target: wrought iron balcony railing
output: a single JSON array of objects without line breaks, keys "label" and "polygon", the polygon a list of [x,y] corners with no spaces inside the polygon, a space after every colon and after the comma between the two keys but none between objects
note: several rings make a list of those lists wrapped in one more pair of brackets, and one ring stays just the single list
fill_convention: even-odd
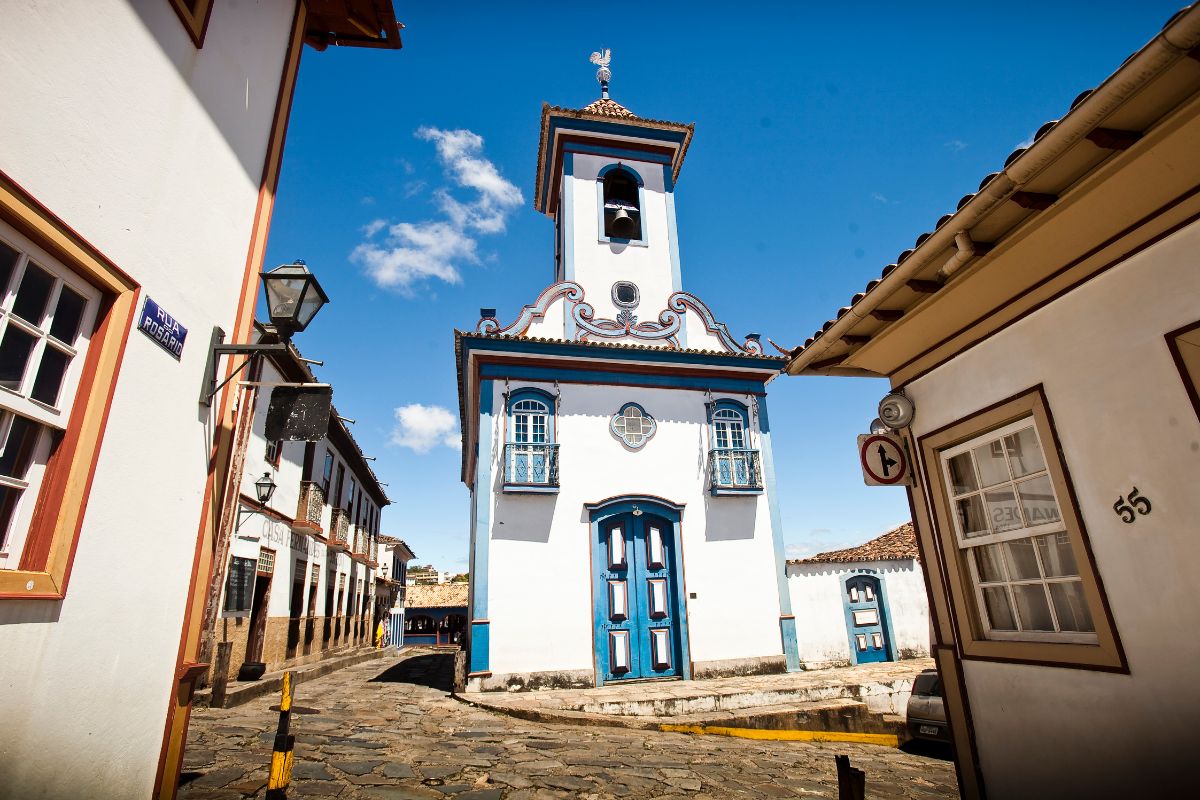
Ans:
[{"label": "wrought iron balcony railing", "polygon": [[558,460],[558,444],[548,444],[508,443],[504,447],[505,470],[505,484],[507,488],[519,490],[554,490],[559,486]]},{"label": "wrought iron balcony railing", "polygon": [[709,469],[712,493],[733,492],[753,492],[762,490],[762,476],[759,450],[737,448],[720,448],[709,451]]},{"label": "wrought iron balcony railing", "polygon": [[301,481],[297,510],[295,517],[295,523],[302,527],[314,528],[320,531],[321,527],[322,515],[325,502],[323,491],[319,483],[308,481]]},{"label": "wrought iron balcony railing", "polygon": [[349,523],[349,514],[344,510],[337,507],[332,510],[329,539],[332,544],[340,545],[348,549],[352,546],[350,539],[351,527]]}]

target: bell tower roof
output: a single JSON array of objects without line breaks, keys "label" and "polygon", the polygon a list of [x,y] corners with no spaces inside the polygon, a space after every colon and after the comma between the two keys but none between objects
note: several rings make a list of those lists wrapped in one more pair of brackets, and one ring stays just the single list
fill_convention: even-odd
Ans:
[{"label": "bell tower roof", "polygon": [[608,97],[602,97],[584,107],[581,111],[607,117],[627,119],[638,119],[638,117],[626,108]]},{"label": "bell tower roof", "polygon": [[694,132],[694,125],[639,117],[610,98],[600,98],[581,109],[570,109],[543,104],[534,203],[536,209],[545,214],[553,214],[557,206],[559,183],[563,153],[569,151],[591,152],[596,148],[603,148],[616,154],[624,150],[628,158],[645,158],[670,164],[673,183],[677,180]]}]

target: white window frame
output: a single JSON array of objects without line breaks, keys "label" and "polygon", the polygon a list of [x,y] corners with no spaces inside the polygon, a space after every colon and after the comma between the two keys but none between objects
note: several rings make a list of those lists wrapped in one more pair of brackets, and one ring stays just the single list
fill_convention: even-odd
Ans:
[{"label": "white window frame", "polygon": [[[7,530],[0,530],[0,570],[18,568],[25,545],[46,467],[53,449],[54,436],[65,432],[95,326],[102,293],[32,241],[0,220],[0,241],[18,253],[7,283],[0,286],[0,342],[10,325],[35,338],[20,385],[15,389],[0,386],[0,448],[5,447],[15,414],[24,417],[40,426],[29,467],[23,480],[0,475],[0,485],[20,490]],[[25,320],[11,312],[18,290],[31,262],[54,279],[41,320]],[[52,348],[70,356],[54,406],[34,399],[30,396],[46,348]],[[85,302],[74,342],[64,342],[49,334],[64,286],[82,296]]]},{"label": "white window frame", "polygon": [[[1078,583],[1082,585],[1082,575],[1047,577],[1041,566],[1041,553],[1035,543],[1033,549],[1041,577],[1034,579],[1006,579],[1002,581],[982,581],[972,550],[984,546],[1020,540],[1032,541],[1041,535],[1070,534],[1064,519],[1064,505],[1055,488],[1045,448],[1034,416],[1029,414],[1013,422],[977,435],[939,453],[940,476],[947,495],[958,554],[966,569],[974,593],[978,619],[985,639],[997,640],[1083,644],[1098,644],[1097,632],[1022,630],[1020,615],[1013,596],[1010,607],[1018,630],[993,629],[984,598],[984,588],[1003,587],[1007,592],[1015,585],[1039,585],[1045,587],[1047,605],[1055,628],[1059,626],[1057,613],[1048,586],[1053,583]],[[1034,480],[1043,476],[1047,478],[1058,512],[1058,521],[968,537],[962,530],[961,522],[954,505],[956,499],[967,494],[979,494],[986,517],[988,508],[982,497],[989,490],[1012,488],[1015,503],[1020,507],[1019,483]],[[978,485],[976,489],[962,495],[954,495],[950,464],[952,458],[1026,429],[1031,429],[1042,455],[1043,469],[1018,477],[1013,475],[1009,467],[1009,480],[986,488],[976,473],[975,478]],[[1094,629],[1096,623],[1095,614],[1089,609]]]}]

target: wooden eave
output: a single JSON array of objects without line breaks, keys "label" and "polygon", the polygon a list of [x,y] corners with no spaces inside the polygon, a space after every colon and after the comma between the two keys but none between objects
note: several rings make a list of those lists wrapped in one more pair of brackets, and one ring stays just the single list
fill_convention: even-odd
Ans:
[{"label": "wooden eave", "polygon": [[392,0],[305,0],[307,15],[304,42],[320,51],[331,45],[391,49],[400,49],[402,45],[399,31],[404,26],[397,22]]},{"label": "wooden eave", "polygon": [[[939,271],[956,252],[953,243],[936,247],[925,233],[904,257],[923,265],[903,281],[887,280],[896,267],[892,265],[793,354],[787,370],[792,374],[870,375],[891,377],[893,385],[903,385],[1037,307],[1200,211],[1196,192],[1200,177],[1200,60],[1182,57],[1143,89],[1096,123],[1094,127],[1141,134],[1139,138],[1122,138],[1122,148],[1103,148],[1084,136],[1060,153],[1018,189],[1057,197],[1051,207],[1038,211],[1010,201],[1001,202],[966,231],[984,250],[942,281],[944,285],[935,292],[913,290],[908,283],[937,281]],[[838,332],[836,342],[825,342],[826,333],[868,295],[878,301],[874,307],[902,313],[897,320],[881,321],[869,313]],[[942,218],[937,227],[957,231],[955,213]],[[797,360],[817,341],[822,344],[798,367]]]}]

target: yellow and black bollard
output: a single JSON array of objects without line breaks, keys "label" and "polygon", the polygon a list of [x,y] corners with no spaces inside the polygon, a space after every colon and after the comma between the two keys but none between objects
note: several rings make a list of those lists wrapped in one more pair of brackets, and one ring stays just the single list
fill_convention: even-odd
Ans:
[{"label": "yellow and black bollard", "polygon": [[293,672],[284,672],[281,699],[279,706],[279,721],[274,742],[266,795],[266,800],[285,800],[292,773],[295,737],[289,734],[290,719],[294,692]]}]

